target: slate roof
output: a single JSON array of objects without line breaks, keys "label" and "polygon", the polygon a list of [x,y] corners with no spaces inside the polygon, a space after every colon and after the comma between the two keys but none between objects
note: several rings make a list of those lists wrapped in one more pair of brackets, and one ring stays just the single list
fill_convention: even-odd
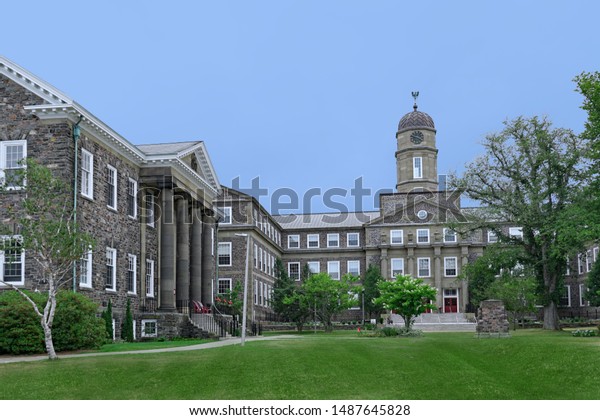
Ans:
[{"label": "slate roof", "polygon": [[297,215],[273,215],[274,220],[279,223],[282,228],[291,230],[298,229],[338,228],[358,228],[380,216],[380,211],[372,211],[368,212],[336,213],[301,214]]}]

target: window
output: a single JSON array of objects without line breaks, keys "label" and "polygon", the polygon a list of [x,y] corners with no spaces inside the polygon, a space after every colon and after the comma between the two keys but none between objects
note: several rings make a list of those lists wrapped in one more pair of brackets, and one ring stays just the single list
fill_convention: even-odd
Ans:
[{"label": "window", "polygon": [[155,320],[142,320],[141,323],[141,336],[144,337],[157,337],[157,321]]},{"label": "window", "polygon": [[14,140],[10,141],[4,141],[0,142],[0,178],[7,189],[18,189],[24,185],[24,181],[20,176],[19,171],[24,168],[24,160],[26,157],[26,140]]},{"label": "window", "polygon": [[589,304],[585,299],[585,295],[587,291],[587,289],[584,284],[579,284],[579,292],[580,306],[588,306]]},{"label": "window", "polygon": [[519,239],[523,239],[523,228],[521,227],[510,227],[509,230],[509,236],[512,238]]},{"label": "window", "polygon": [[24,285],[25,273],[25,253],[22,247],[22,239],[19,237],[2,237],[3,245],[3,250],[0,251],[0,280],[15,285]]},{"label": "window", "polygon": [[394,280],[398,275],[403,275],[404,273],[404,259],[402,258],[392,258],[391,261],[391,276]]},{"label": "window", "polygon": [[[231,242],[218,242],[218,266],[232,266],[231,256],[232,250],[232,246]],[[261,255],[261,267],[262,265],[262,253]]]},{"label": "window", "polygon": [[258,284],[258,305],[262,306],[263,304],[263,282],[259,281]]},{"label": "window", "polygon": [[153,227],[155,226],[154,209],[154,195],[151,193],[147,193],[146,196],[146,201],[145,205],[146,211],[146,222],[148,226]]},{"label": "window", "polygon": [[254,279],[254,286],[253,290],[254,304],[257,305],[258,305],[258,280]]},{"label": "window", "polygon": [[592,250],[588,250],[586,253],[586,271],[589,272],[591,271],[593,264],[593,259]]},{"label": "window", "polygon": [[390,233],[390,244],[395,245],[399,245],[403,244],[403,230],[391,230]]},{"label": "window", "polygon": [[457,275],[457,258],[455,257],[445,257],[444,260],[444,266],[445,276],[448,277],[456,277]]},{"label": "window", "polygon": [[496,232],[489,230],[488,233],[488,243],[494,243],[498,242],[498,237],[496,233]]},{"label": "window", "polygon": [[220,224],[231,224],[232,222],[232,208],[230,207],[224,207],[219,209],[222,214],[223,214],[223,218],[220,222]]},{"label": "window", "polygon": [[451,229],[447,228],[444,228],[443,232],[444,234],[444,242],[447,243],[456,243],[457,241],[457,236],[456,232]]},{"label": "window", "polygon": [[266,272],[267,272],[267,253],[264,249],[262,252],[263,252],[263,271]]},{"label": "window", "polygon": [[559,305],[562,306],[571,307],[571,294],[570,285],[565,285],[563,291],[563,292],[559,300]]},{"label": "window", "polygon": [[593,247],[593,259],[595,263],[598,259],[599,247],[595,247],[594,249]]},{"label": "window", "polygon": [[421,278],[430,277],[430,259],[428,258],[417,258],[418,270],[418,277]]},{"label": "window", "polygon": [[577,261],[578,259],[578,274],[583,274],[584,272],[584,264],[583,260],[584,256],[583,254],[578,254]]},{"label": "window", "polygon": [[335,248],[339,247],[339,234],[335,233],[331,234],[327,234],[327,247],[330,248]]},{"label": "window", "polygon": [[327,263],[327,267],[328,273],[333,280],[340,280],[340,265],[339,261],[330,261]]},{"label": "window", "polygon": [[137,218],[137,203],[136,199],[137,195],[137,181],[133,180],[134,179],[129,178],[128,182],[127,199],[128,216],[132,218]]},{"label": "window", "polygon": [[107,196],[106,194],[107,205],[110,209],[117,210],[117,169],[107,164],[106,171],[106,180],[107,186],[106,190]]},{"label": "window", "polygon": [[85,253],[84,253],[80,261],[80,287],[92,288],[92,252],[91,248]]},{"label": "window", "polygon": [[420,179],[423,177],[422,166],[422,157],[413,157],[413,178],[416,179]]},{"label": "window", "polygon": [[299,281],[300,279],[300,263],[298,262],[291,262],[289,263],[288,264],[288,274],[290,279],[292,280]]},{"label": "window", "polygon": [[146,295],[148,297],[154,297],[154,260],[146,259],[145,285]]},{"label": "window", "polygon": [[128,254],[128,259],[127,282],[127,292],[130,294],[136,294],[137,266],[137,255]]},{"label": "window", "polygon": [[353,276],[358,277],[360,276],[360,261],[348,261],[347,264],[347,272]]},{"label": "window", "polygon": [[259,269],[258,260],[258,247],[255,243],[254,246],[254,264],[255,268]]},{"label": "window", "polygon": [[288,235],[288,248],[291,249],[295,248],[299,248],[299,235]]},{"label": "window", "polygon": [[81,163],[81,194],[88,198],[93,199],[93,154],[82,148]]},{"label": "window", "polygon": [[110,248],[106,248],[106,279],[105,286],[107,290],[116,291],[116,257],[117,253],[116,249]]},{"label": "window", "polygon": [[566,263],[566,276],[570,276],[571,272],[571,263],[569,258],[567,256]]},{"label": "window", "polygon": [[417,229],[417,243],[429,243],[429,229]]},{"label": "window", "polygon": [[218,294],[225,294],[231,291],[232,289],[232,279],[230,278],[219,278],[218,281]]},{"label": "window", "polygon": [[348,233],[347,236],[347,246],[350,247],[356,247],[360,246],[359,237],[359,233]]},{"label": "window", "polygon": [[319,246],[319,235],[317,234],[308,234],[307,237],[307,247],[310,248],[318,248]]},{"label": "window", "polygon": [[311,273],[312,274],[316,274],[320,273],[320,262],[316,261],[312,261],[307,263],[309,270]]}]

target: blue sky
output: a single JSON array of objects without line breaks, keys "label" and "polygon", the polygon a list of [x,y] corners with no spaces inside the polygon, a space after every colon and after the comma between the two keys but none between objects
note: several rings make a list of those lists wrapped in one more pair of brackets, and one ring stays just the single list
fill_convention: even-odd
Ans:
[{"label": "blue sky", "polygon": [[[520,116],[547,115],[556,125],[580,132],[586,117],[572,79],[581,72],[600,70],[600,40],[597,30],[600,2],[594,1],[336,1],[201,1],[89,2],[35,0],[3,3],[0,53],[66,93],[134,144],[204,140],[222,185],[230,186],[237,176],[241,187],[250,187],[252,178],[259,177],[262,189],[291,188],[301,197],[310,188],[350,190],[361,176],[363,187],[374,190],[395,188],[395,134],[400,117],[412,110],[411,91],[420,90],[419,110],[429,113],[436,123],[440,173],[461,170],[482,151],[479,144],[486,134],[502,130],[502,121]],[[311,203],[311,211],[328,210],[316,197]],[[352,210],[354,198],[335,198]],[[364,198],[362,208],[372,208],[374,199]],[[269,199],[263,198],[262,203],[270,209]]]}]

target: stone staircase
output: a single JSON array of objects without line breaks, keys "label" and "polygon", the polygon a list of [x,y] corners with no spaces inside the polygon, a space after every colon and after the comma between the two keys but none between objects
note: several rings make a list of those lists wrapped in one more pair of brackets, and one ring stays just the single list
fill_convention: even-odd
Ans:
[{"label": "stone staircase", "polygon": [[[439,331],[459,331],[476,332],[476,323],[474,318],[469,317],[464,313],[424,313],[417,317],[414,323],[413,328],[428,332]],[[403,326],[404,324],[404,320],[400,315],[392,314],[391,318],[394,325]]]}]

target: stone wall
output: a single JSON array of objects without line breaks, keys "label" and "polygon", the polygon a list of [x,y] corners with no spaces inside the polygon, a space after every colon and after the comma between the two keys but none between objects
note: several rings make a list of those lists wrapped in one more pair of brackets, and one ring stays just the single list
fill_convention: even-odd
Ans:
[{"label": "stone wall", "polygon": [[477,312],[477,324],[476,331],[479,336],[507,336],[509,333],[509,323],[506,311],[501,300],[488,300],[481,302]]}]

